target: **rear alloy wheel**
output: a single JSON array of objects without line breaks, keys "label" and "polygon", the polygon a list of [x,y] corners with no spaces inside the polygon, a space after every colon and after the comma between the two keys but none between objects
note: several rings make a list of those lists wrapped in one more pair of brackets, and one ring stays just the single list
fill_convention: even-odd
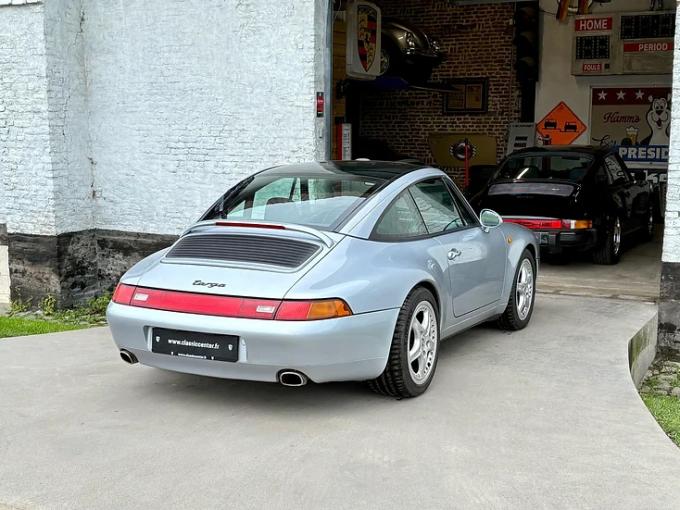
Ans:
[{"label": "rear alloy wheel", "polygon": [[394,333],[386,368],[378,378],[369,382],[371,389],[378,393],[398,398],[414,397],[423,393],[431,383],[437,365],[439,341],[439,318],[436,302],[432,294],[426,288],[418,287],[410,293],[400,311]]},{"label": "rear alloy wheel", "polygon": [[593,252],[593,260],[596,264],[607,265],[613,265],[619,262],[622,242],[622,228],[620,219],[618,216],[609,222],[604,233],[604,238],[595,249]]},{"label": "rear alloy wheel", "polygon": [[536,276],[536,267],[535,258],[529,250],[525,250],[522,255],[518,264],[514,279],[513,285],[507,307],[498,320],[498,323],[501,328],[507,330],[519,330],[524,328],[529,322],[533,312],[536,288],[535,284]]}]

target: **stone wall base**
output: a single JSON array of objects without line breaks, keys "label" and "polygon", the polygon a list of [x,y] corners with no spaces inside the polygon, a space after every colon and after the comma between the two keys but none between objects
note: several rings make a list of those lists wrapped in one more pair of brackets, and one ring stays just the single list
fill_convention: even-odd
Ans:
[{"label": "stone wall base", "polygon": [[8,242],[6,224],[0,224],[0,306],[10,304],[10,279],[8,257]]},{"label": "stone wall base", "polygon": [[659,308],[659,329],[658,344],[659,352],[674,357],[680,356],[680,263],[676,263],[662,262],[661,281]]},{"label": "stone wall base", "polygon": [[55,296],[61,306],[69,306],[83,303],[94,296],[113,289],[122,274],[135,263],[150,254],[168,246],[176,240],[177,236],[103,230],[87,230],[51,236],[14,233],[7,234],[12,299],[20,299],[35,306],[48,294]]}]

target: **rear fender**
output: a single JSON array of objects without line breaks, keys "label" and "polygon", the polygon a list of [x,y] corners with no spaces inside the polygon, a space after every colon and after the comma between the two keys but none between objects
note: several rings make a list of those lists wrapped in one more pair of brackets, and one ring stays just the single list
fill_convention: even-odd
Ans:
[{"label": "rear fender", "polygon": [[151,268],[159,263],[160,261],[171,248],[169,247],[152,254],[146,257],[134,265],[121,277],[121,281],[129,285],[137,285],[141,276]]},{"label": "rear fender", "polygon": [[381,242],[347,237],[324,259],[297,282],[286,295],[286,299],[340,298],[346,301],[355,314],[388,309],[400,308],[413,288],[424,282],[434,289],[441,309],[442,324],[451,319],[446,314],[452,307],[445,269],[437,261],[445,260],[444,247],[434,239],[427,239],[404,242]]}]

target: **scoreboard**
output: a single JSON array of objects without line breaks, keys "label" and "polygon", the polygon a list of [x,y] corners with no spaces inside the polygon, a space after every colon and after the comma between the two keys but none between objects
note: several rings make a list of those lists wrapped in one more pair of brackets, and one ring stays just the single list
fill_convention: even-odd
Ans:
[{"label": "scoreboard", "polygon": [[587,75],[664,74],[670,74],[672,70],[675,24],[675,11],[651,11],[628,13],[610,13],[576,16],[574,20],[572,63],[572,75]]}]

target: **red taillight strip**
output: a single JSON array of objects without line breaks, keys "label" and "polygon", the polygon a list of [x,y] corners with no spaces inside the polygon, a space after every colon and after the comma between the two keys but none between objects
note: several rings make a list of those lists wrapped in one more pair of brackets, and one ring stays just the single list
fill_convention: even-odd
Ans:
[{"label": "red taillight strip", "polygon": [[[217,316],[268,319],[273,319],[280,304],[278,300],[255,299],[165,290],[130,286],[121,284],[114,295],[114,302],[138,307],[186,313]],[[118,300],[118,296],[126,298]]]},{"label": "red taillight strip", "polygon": [[185,313],[226,317],[292,321],[299,320],[315,320],[348,316],[353,313],[344,301],[337,299],[301,301],[287,301],[206,294],[148,288],[119,284],[112,299],[115,303],[144,308]]},{"label": "red taillight strip", "polygon": [[518,224],[530,229],[562,229],[562,219],[544,219],[522,218],[508,218],[504,217],[503,220],[505,222]]},{"label": "red taillight strip", "polygon": [[134,286],[123,284],[119,284],[116,288],[114,292],[112,297],[112,301],[116,303],[129,305],[136,287]]},{"label": "red taillight strip", "polygon": [[216,226],[235,227],[256,228],[267,229],[282,230],[286,230],[286,227],[282,225],[272,224],[266,224],[243,222],[216,222],[215,224]]},{"label": "red taillight strip", "polygon": [[571,230],[592,228],[592,220],[554,219],[556,218],[527,218],[507,217],[503,219],[505,222],[519,224],[525,227],[533,230],[544,229],[567,229]]}]

